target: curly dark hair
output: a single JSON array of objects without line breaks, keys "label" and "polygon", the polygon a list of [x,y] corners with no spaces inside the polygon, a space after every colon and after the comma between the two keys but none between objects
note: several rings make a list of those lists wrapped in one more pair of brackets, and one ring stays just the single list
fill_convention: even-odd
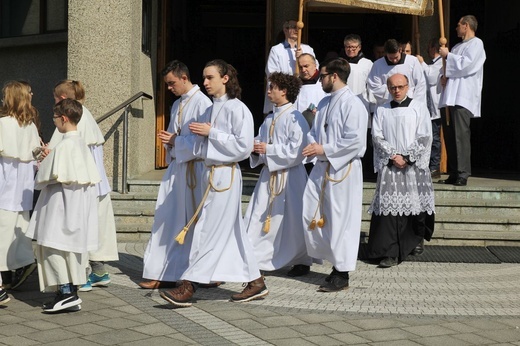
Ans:
[{"label": "curly dark hair", "polygon": [[205,68],[211,66],[215,66],[221,77],[227,75],[229,79],[225,85],[226,87],[226,93],[230,99],[236,98],[239,99],[241,98],[241,92],[242,90],[239,84],[238,77],[238,73],[234,67],[230,64],[221,59],[216,59],[208,62],[205,66]]},{"label": "curly dark hair", "polygon": [[270,83],[277,86],[279,90],[286,90],[286,97],[289,102],[294,103],[299,93],[302,83],[300,79],[292,75],[287,74],[279,72],[275,72],[270,75],[268,79]]}]

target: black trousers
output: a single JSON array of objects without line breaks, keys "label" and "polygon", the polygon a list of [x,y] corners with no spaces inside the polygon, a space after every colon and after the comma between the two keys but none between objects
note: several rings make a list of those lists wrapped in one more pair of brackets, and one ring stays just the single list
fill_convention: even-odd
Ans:
[{"label": "black trousers", "polygon": [[472,116],[471,112],[465,108],[460,106],[449,106],[449,124],[448,126],[445,107],[441,109],[442,126],[447,152],[447,156],[448,173],[453,177],[460,177],[468,179],[471,174],[471,139],[470,120]]}]

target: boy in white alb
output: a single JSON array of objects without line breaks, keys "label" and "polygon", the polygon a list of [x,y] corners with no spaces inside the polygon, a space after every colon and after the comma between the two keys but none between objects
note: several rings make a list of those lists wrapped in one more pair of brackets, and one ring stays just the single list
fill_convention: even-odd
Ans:
[{"label": "boy in white alb", "polygon": [[307,254],[302,218],[302,205],[303,193],[307,180],[307,174],[304,168],[302,150],[306,143],[306,138],[309,127],[306,120],[293,104],[297,97],[301,84],[300,80],[292,75],[276,72],[269,77],[268,97],[274,105],[274,113],[268,114],[259,130],[259,134],[255,139],[254,151],[250,158],[251,167],[263,166],[260,175],[244,218],[245,226],[261,271],[273,271],[289,265],[294,265],[287,275],[294,277],[308,274],[313,260]]},{"label": "boy in white alb", "polygon": [[55,312],[67,309],[77,311],[81,309],[81,300],[77,294],[77,286],[85,284],[87,280],[85,269],[89,251],[95,251],[98,247],[98,232],[97,193],[95,184],[101,180],[91,152],[77,130],[77,126],[82,114],[82,106],[77,100],[65,99],[55,105],[53,121],[60,132],[64,134],[63,138],[41,163],[36,179],[36,186],[41,192],[29,225],[27,235],[35,239],[37,243],[35,253],[37,260],[41,292],[57,291],[54,300],[43,304],[43,312]]},{"label": "boy in white alb", "polygon": [[[111,280],[108,272],[105,267],[104,262],[109,261],[115,261],[119,260],[117,245],[115,222],[111,198],[110,197],[111,188],[104,168],[103,147],[105,140],[101,131],[96,121],[90,111],[83,105],[85,98],[85,89],[80,81],[72,80],[62,80],[54,87],[54,97],[55,103],[67,98],[76,100],[82,104],[83,113],[80,120],[77,125],[77,130],[80,135],[85,141],[94,158],[101,180],[96,186],[98,198],[98,234],[99,245],[98,250],[94,252],[89,252],[88,264],[90,265],[91,271],[86,284],[80,287],[80,291],[91,291],[93,286],[107,286]],[[49,150],[53,148],[63,139],[63,135],[56,129],[48,145]]]}]

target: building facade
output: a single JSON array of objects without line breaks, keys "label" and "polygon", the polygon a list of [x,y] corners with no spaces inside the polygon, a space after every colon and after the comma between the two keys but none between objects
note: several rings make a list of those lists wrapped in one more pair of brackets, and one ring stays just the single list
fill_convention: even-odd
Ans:
[{"label": "building facade", "polygon": [[[156,131],[167,127],[172,97],[165,88],[159,72],[166,62],[175,58],[183,61],[189,66],[194,83],[201,83],[201,75],[205,62],[220,57],[236,67],[243,90],[243,101],[251,108],[258,126],[262,121],[262,104],[265,85],[264,67],[269,47],[277,42],[284,19],[298,17],[298,0],[79,0],[0,0],[0,83],[15,79],[28,80],[33,88],[33,102],[40,112],[45,140],[49,140],[52,133],[53,86],[62,78],[80,80],[86,87],[86,106],[97,119],[140,91],[154,96],[153,100],[139,99],[132,103],[129,124],[128,170],[130,178],[164,166],[162,147],[156,141]],[[474,14],[480,22],[477,36],[483,39],[487,51],[481,119],[472,121],[474,169],[519,171],[520,137],[515,133],[520,122],[513,109],[513,81],[519,68],[512,59],[519,46],[519,21],[515,14],[520,8],[520,4],[503,0],[444,0],[446,31],[450,46],[458,42],[454,28],[461,15]],[[414,35],[412,16],[379,12],[362,9],[339,7],[313,1],[304,14],[303,42],[309,43],[315,50],[319,61],[329,52],[337,52],[342,46],[342,38],[349,33],[359,33],[363,39],[363,50],[370,58],[372,44],[390,38],[409,41]],[[115,190],[119,189],[121,177],[123,131],[121,110],[99,124],[105,137],[105,165]],[[427,40],[440,34],[437,11],[432,17],[419,17],[420,47],[425,57]]]}]

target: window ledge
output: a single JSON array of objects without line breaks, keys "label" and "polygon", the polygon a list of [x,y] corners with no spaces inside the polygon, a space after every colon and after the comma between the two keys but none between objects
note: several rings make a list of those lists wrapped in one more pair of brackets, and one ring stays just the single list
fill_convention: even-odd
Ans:
[{"label": "window ledge", "polygon": [[43,45],[57,43],[66,43],[68,38],[67,32],[61,32],[59,33],[45,34],[37,35],[23,36],[4,38],[0,38],[0,48],[17,47],[31,46],[38,45]]}]

